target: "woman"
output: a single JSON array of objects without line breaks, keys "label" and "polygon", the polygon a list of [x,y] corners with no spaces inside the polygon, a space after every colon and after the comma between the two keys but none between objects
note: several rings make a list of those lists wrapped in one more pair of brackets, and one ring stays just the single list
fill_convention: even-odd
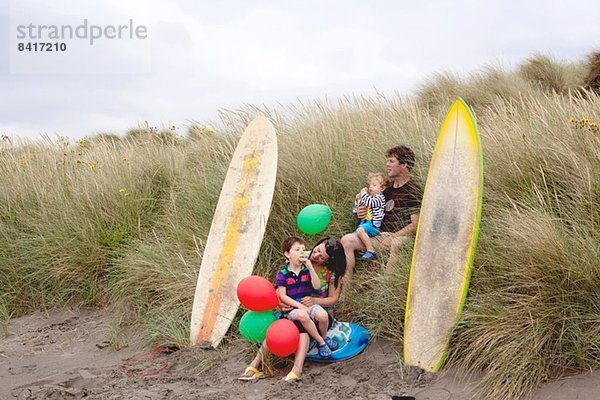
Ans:
[{"label": "woman", "polygon": [[[321,280],[321,286],[318,290],[315,297],[303,297],[301,303],[308,307],[317,304],[325,308],[329,314],[329,326],[334,322],[331,313],[331,307],[338,302],[341,293],[342,279],[346,270],[346,260],[343,246],[340,241],[330,238],[325,238],[317,242],[310,253],[309,258]],[[283,380],[290,382],[301,379],[305,359],[309,348],[310,338],[300,323],[295,321],[300,333],[299,345],[294,357],[294,364],[291,370]],[[259,370],[264,356],[269,350],[264,342],[254,359],[246,369],[243,375],[238,378],[239,380],[250,381],[263,378],[264,374]],[[287,306],[281,305],[283,312]]]}]

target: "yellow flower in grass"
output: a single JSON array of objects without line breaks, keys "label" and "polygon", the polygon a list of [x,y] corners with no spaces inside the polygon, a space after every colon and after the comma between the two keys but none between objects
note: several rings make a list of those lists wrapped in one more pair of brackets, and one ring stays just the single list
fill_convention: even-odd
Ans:
[{"label": "yellow flower in grass", "polygon": [[569,121],[575,123],[575,128],[578,129],[587,129],[592,132],[597,133],[600,129],[598,123],[585,117],[579,118],[579,119],[571,117]]}]

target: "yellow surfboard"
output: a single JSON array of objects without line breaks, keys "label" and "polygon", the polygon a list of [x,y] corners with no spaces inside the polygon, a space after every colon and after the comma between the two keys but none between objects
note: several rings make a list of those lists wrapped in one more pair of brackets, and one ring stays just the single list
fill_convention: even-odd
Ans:
[{"label": "yellow surfboard", "polygon": [[252,274],[262,241],[270,211],[274,190],[277,167],[277,141],[274,127],[266,117],[257,117],[246,128],[235,150],[222,188],[206,243],[199,272],[192,312],[190,337],[192,344],[206,347],[218,345],[227,331],[239,307],[236,291],[239,281]]},{"label": "yellow surfboard", "polygon": [[408,288],[404,333],[404,361],[406,365],[416,366],[431,372],[438,372],[446,358],[452,330],[461,312],[466,298],[477,241],[481,216],[483,185],[483,173],[482,150],[475,120],[469,108],[460,97],[452,105],[441,127],[428,173],[415,241]]}]

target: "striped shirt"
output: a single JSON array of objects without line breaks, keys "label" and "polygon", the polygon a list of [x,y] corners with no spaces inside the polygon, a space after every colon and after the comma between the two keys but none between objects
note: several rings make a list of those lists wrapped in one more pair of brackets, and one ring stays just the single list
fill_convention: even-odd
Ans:
[{"label": "striped shirt", "polygon": [[367,191],[362,193],[361,202],[362,204],[368,207],[367,216],[370,212],[371,217],[371,221],[374,226],[378,228],[380,227],[385,214],[385,205],[386,203],[385,198],[382,192],[380,192],[373,196],[369,195]]},{"label": "striped shirt", "polygon": [[302,265],[301,269],[298,275],[288,269],[289,265],[288,263],[283,269],[279,271],[276,278],[275,287],[279,287],[282,286],[286,288],[286,295],[299,302],[303,297],[312,296],[314,292],[314,289],[312,285],[310,271],[305,265]]}]

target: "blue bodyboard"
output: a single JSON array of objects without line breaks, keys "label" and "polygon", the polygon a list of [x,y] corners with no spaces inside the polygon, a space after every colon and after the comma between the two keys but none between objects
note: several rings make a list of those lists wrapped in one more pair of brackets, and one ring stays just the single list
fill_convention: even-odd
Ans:
[{"label": "blue bodyboard", "polygon": [[327,336],[331,339],[336,341],[339,345],[338,349],[333,352],[331,359],[323,359],[319,356],[316,343],[312,340],[307,355],[307,359],[316,362],[328,363],[346,360],[354,357],[361,353],[367,346],[371,337],[370,333],[365,327],[353,323],[336,321],[328,331]]}]

